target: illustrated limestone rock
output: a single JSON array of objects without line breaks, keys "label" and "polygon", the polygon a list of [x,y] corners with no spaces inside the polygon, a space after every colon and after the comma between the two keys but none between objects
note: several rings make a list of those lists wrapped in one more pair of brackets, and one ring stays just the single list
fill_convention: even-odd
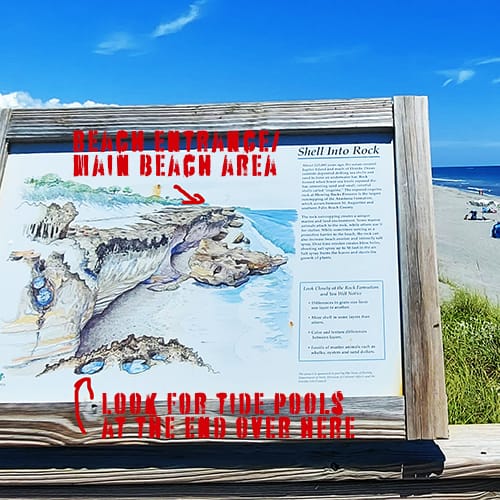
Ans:
[{"label": "illustrated limestone rock", "polygon": [[234,219],[230,221],[228,225],[233,228],[238,228],[242,227],[244,223],[242,219],[240,218],[234,218]]},{"label": "illustrated limestone rock", "polygon": [[39,375],[52,371],[65,366],[73,366],[75,374],[84,374],[91,375],[99,372],[107,366],[117,365],[123,370],[130,374],[142,373],[158,363],[186,362],[197,366],[206,368],[210,371],[214,372],[211,366],[205,362],[196,351],[182,344],[176,339],[171,339],[167,342],[161,337],[142,336],[138,337],[131,333],[129,336],[121,341],[114,341],[108,345],[104,345],[92,351],[81,356],[74,356],[60,360],[53,364],[47,364],[44,369]]},{"label": "illustrated limestone rock", "polygon": [[238,244],[243,242],[245,238],[245,236],[243,232],[239,232],[233,240],[234,245],[235,244]]},{"label": "illustrated limestone rock", "polygon": [[41,217],[24,228],[30,239],[46,245],[46,249],[39,247],[40,251],[14,250],[10,257],[11,261],[23,262],[31,268],[31,276],[22,296],[17,319],[3,325],[0,333],[16,335],[15,349],[10,349],[9,359],[4,360],[5,366],[37,370],[37,364],[54,362],[62,356],[75,354],[79,348],[81,331],[92,317],[102,313],[117,298],[154,275],[158,277],[158,283],[171,283],[179,279],[181,274],[173,264],[173,256],[198,246],[200,240],[218,235],[236,215],[234,209],[218,207],[165,207],[138,216],[139,222],[104,228],[81,225],[74,220],[79,213],[72,202],[61,205],[54,203],[41,207]]},{"label": "illustrated limestone rock", "polygon": [[[41,218],[27,226],[25,230],[30,238],[38,243],[37,250],[16,250],[11,253],[10,261],[23,261],[30,269],[30,276],[22,296],[17,319],[2,326],[1,333],[16,335],[16,348],[9,351],[9,359],[4,361],[8,367],[38,370],[41,365],[57,363],[63,356],[76,356],[81,342],[80,333],[93,317],[103,313],[114,300],[143,283],[154,291],[175,291],[181,281],[190,278],[205,284],[239,286],[246,282],[251,275],[271,273],[286,262],[286,257],[238,248],[228,248],[227,244],[216,240],[229,234],[229,228],[243,226],[243,217],[233,208],[200,206],[196,207],[165,207],[140,215],[130,224],[125,221],[115,227],[93,227],[75,222],[78,212],[73,203],[68,202],[61,206],[56,203],[41,207]],[[133,360],[132,370],[144,368],[150,362],[143,357],[141,361]],[[248,244],[248,240],[241,231],[240,242]],[[99,362],[94,359],[91,366],[96,367]]]},{"label": "illustrated limestone rock", "polygon": [[248,281],[250,275],[259,274],[269,274],[288,261],[285,256],[270,256],[262,252],[252,251],[239,248],[229,249],[227,244],[209,239],[203,239],[189,261],[191,271],[190,276],[199,282],[212,285],[223,285],[238,286]]},{"label": "illustrated limestone rock", "polygon": [[79,213],[72,202],[67,202],[62,207],[56,203],[52,203],[47,207],[42,206],[43,213],[39,221],[31,224],[27,229],[29,234],[33,239],[44,241],[48,243],[56,240],[66,238],[69,226]]},{"label": "illustrated limestone rock", "polygon": [[75,352],[79,344],[79,334],[84,325],[89,321],[93,313],[97,289],[88,286],[76,273],[71,272],[61,253],[53,252],[43,260],[38,253],[31,251],[13,251],[9,259],[13,261],[22,261],[31,267],[31,280],[27,289],[27,294],[22,298],[21,309],[27,313],[21,319],[5,326],[2,333],[15,335],[17,341],[15,349],[11,348],[10,352],[12,357],[9,361],[11,365],[25,366],[38,359],[56,355],[60,356]]}]

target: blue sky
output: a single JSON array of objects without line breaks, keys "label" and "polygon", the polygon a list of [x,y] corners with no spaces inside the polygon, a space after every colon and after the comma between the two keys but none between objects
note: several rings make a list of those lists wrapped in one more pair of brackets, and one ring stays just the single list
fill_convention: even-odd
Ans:
[{"label": "blue sky", "polygon": [[384,97],[396,95],[428,95],[430,100],[433,165],[500,165],[500,2],[493,0],[443,2],[390,0],[364,1],[310,0],[306,2],[278,0],[255,0],[251,3],[233,0],[102,2],[36,1],[2,3],[2,29],[0,33],[0,105],[57,105],[90,100],[106,104],[165,104],[368,97]]}]

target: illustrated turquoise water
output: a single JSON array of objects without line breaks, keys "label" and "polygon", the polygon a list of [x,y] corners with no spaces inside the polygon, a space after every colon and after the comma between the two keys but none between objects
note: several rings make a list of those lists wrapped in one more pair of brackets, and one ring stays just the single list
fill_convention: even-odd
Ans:
[{"label": "illustrated turquoise water", "polygon": [[251,223],[258,232],[268,240],[288,254],[295,254],[295,247],[293,225],[297,219],[297,214],[296,210],[253,210],[245,208],[238,208],[238,212],[244,215]]},{"label": "illustrated turquoise water", "polygon": [[[213,290],[219,297],[227,303],[235,304],[245,302],[258,320],[266,326],[267,333],[262,342],[274,348],[287,348],[289,341],[290,301],[293,280],[290,269],[286,263],[272,273],[265,275],[251,276],[249,281],[240,287],[223,287]],[[243,232],[251,240],[250,249],[264,251],[272,255],[280,254],[291,255],[295,254],[295,246],[293,224],[297,219],[297,212],[293,210],[254,210],[238,208],[238,212],[244,215],[246,219]],[[256,342],[255,348],[260,348]]]},{"label": "illustrated turquoise water", "polygon": [[[292,283],[292,277],[287,267],[282,267],[272,273],[267,275],[252,276],[248,282],[239,287],[220,287],[207,290],[220,298],[223,302],[231,304],[246,303],[248,308],[248,313],[265,325],[267,333],[261,341],[265,344],[277,348],[288,348],[289,337],[288,339],[289,308]],[[259,348],[258,336],[256,331],[254,348]]]}]

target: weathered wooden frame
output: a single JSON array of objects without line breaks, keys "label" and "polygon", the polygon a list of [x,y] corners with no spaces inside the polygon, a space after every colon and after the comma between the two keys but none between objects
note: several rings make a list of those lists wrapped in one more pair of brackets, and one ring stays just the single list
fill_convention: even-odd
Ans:
[{"label": "weathered wooden frame", "polygon": [[[356,438],[431,439],[447,437],[447,414],[437,281],[430,160],[429,130],[426,97],[402,96],[393,98],[286,102],[138,107],[113,107],[85,109],[0,110],[0,184],[4,173],[10,145],[18,143],[69,142],[75,129],[94,129],[110,132],[139,129],[152,133],[156,129],[197,130],[217,131],[255,129],[280,130],[280,134],[368,132],[392,132],[394,137],[402,322],[404,397],[345,398],[344,414],[356,417]],[[87,431],[86,435],[81,434],[75,423],[73,403],[43,404],[0,404],[0,445],[64,445],[101,444],[102,416],[96,406],[90,404],[82,406],[82,415]],[[121,444],[138,443],[137,437],[125,427],[123,439],[115,440]],[[232,427],[228,439],[236,438]],[[208,410],[216,415],[215,405]],[[140,443],[156,441],[145,439]]]}]

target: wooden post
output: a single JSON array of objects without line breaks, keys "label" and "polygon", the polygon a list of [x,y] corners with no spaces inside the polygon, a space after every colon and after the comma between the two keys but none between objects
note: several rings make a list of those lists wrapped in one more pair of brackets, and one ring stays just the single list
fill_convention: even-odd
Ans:
[{"label": "wooden post", "polygon": [[394,97],[394,128],[400,260],[400,273],[403,343],[407,435],[407,439],[431,439],[447,437],[447,410],[444,377],[444,367],[437,282],[438,278],[435,242],[428,114],[426,97],[404,97]]}]

